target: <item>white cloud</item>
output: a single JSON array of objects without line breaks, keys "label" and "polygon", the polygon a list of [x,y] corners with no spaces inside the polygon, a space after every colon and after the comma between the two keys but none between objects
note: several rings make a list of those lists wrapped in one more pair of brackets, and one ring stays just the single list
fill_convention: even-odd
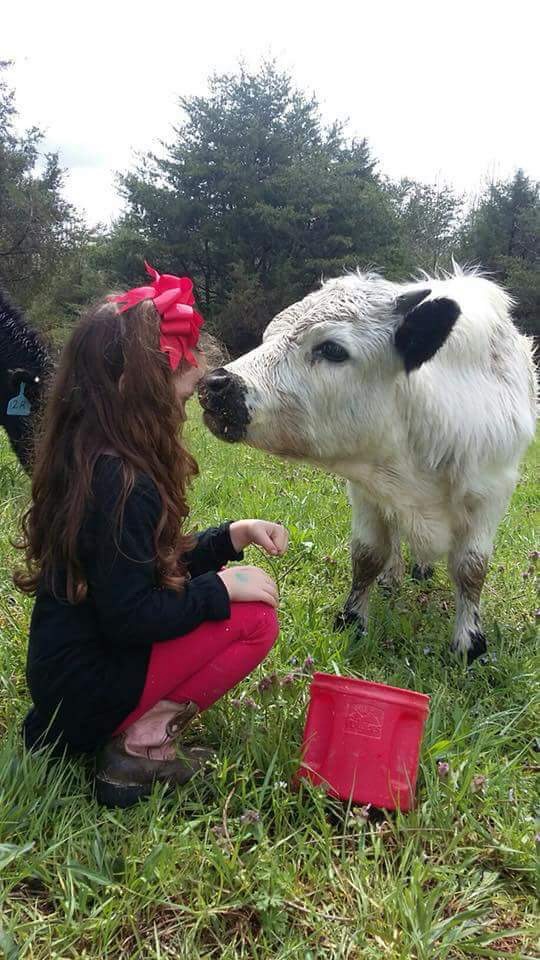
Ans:
[{"label": "white cloud", "polygon": [[107,167],[102,168],[82,167],[71,167],[64,191],[67,200],[77,208],[86,218],[88,222],[94,224],[107,222],[121,211],[122,202],[115,189],[114,172]]},{"label": "white cloud", "polygon": [[313,2],[276,0],[266,8],[241,0],[192,6],[164,0],[153,7],[138,0],[96,0],[84,5],[52,0],[45,4],[33,0],[3,13],[0,58],[15,57],[14,79],[22,118],[27,125],[37,123],[46,130],[48,147],[57,147],[71,172],[68,194],[95,221],[116,213],[119,201],[114,192],[114,171],[129,166],[135,150],[145,150],[170,136],[171,126],[179,121],[177,95],[203,92],[208,73],[234,68],[240,57],[254,65],[261,56],[275,55],[302,87],[317,94],[327,119],[350,117],[350,131],[368,138],[384,172],[453,182],[459,189],[475,190],[486,174],[506,175],[521,164],[531,175],[540,176],[538,129],[535,100],[538,21],[537,7],[528,0],[439,3],[434,0],[378,0],[377,4],[337,1],[318,10]]}]

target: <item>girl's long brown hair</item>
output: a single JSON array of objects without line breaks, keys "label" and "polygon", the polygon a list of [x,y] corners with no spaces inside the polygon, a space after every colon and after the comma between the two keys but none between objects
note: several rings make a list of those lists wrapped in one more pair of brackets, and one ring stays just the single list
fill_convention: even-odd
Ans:
[{"label": "girl's long brown hair", "polygon": [[187,571],[180,557],[193,543],[181,530],[188,513],[186,489],[190,479],[197,471],[197,465],[182,444],[178,428],[185,416],[175,393],[174,376],[166,356],[159,350],[159,316],[152,302],[146,300],[121,315],[112,303],[102,302],[88,312],[78,324],[64,350],[47,401],[36,446],[32,487],[32,504],[22,519],[23,539],[17,544],[25,553],[25,569],[16,572],[14,582],[22,591],[34,594],[40,582],[54,592],[57,572],[65,569],[67,601],[75,604],[83,600],[87,593],[87,581],[80,562],[79,545],[81,527],[92,497],[92,478],[97,459],[103,452],[113,452],[121,459],[122,487],[116,514],[120,524],[124,506],[140,471],[153,480],[161,497],[161,513],[155,533],[155,557],[160,585],[181,591]]}]

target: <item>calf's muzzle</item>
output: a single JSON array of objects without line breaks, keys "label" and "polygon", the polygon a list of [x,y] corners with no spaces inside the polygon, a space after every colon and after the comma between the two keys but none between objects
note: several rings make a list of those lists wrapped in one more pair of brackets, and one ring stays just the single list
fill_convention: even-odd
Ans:
[{"label": "calf's muzzle", "polygon": [[239,442],[245,438],[250,416],[246,403],[247,387],[242,379],[224,368],[218,368],[201,379],[199,386],[199,399],[204,412],[203,419],[207,427],[219,438],[229,442]]}]

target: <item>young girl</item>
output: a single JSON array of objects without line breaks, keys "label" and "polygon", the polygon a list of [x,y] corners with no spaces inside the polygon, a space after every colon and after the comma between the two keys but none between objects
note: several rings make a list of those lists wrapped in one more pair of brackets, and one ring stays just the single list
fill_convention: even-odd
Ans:
[{"label": "young girl", "polygon": [[97,796],[101,802],[126,806],[149,793],[155,780],[182,785],[208,761],[208,751],[197,748],[174,749],[187,722],[207,708],[253,670],[269,652],[278,634],[276,584],[263,570],[249,565],[223,569],[229,560],[241,561],[243,548],[255,543],[274,556],[287,550],[287,532],[281,525],[259,520],[241,520],[213,528],[197,536],[186,534],[186,488],[198,469],[179,437],[186,402],[203,373],[203,357],[197,346],[202,318],[194,311],[191,280],[158,274],[147,266],[154,282],[103,302],[80,321],[64,351],[48,399],[33,472],[32,504],[23,521],[26,570],[15,575],[16,586],[36,596],[30,631],[27,678],[34,705],[24,722],[24,737],[29,748],[49,744],[58,749],[97,754]]}]

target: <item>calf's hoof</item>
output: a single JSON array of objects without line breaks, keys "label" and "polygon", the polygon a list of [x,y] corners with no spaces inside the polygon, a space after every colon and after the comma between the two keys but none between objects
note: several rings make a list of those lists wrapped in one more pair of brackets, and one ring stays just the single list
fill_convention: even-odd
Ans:
[{"label": "calf's hoof", "polygon": [[411,577],[414,581],[421,582],[433,579],[434,568],[430,566],[415,563],[412,568],[411,573]]},{"label": "calf's hoof", "polygon": [[487,643],[485,635],[479,630],[470,630],[466,642],[453,641],[452,650],[459,656],[466,652],[467,660],[467,664],[470,665],[478,658],[485,654],[487,650]]},{"label": "calf's hoof", "polygon": [[467,663],[470,665],[479,657],[486,653],[487,649],[487,642],[484,634],[480,631],[471,632],[471,644],[467,652]]},{"label": "calf's hoof", "polygon": [[385,596],[389,596],[398,591],[401,585],[403,578],[402,572],[390,569],[383,572],[377,579],[377,583],[382,592]]}]

